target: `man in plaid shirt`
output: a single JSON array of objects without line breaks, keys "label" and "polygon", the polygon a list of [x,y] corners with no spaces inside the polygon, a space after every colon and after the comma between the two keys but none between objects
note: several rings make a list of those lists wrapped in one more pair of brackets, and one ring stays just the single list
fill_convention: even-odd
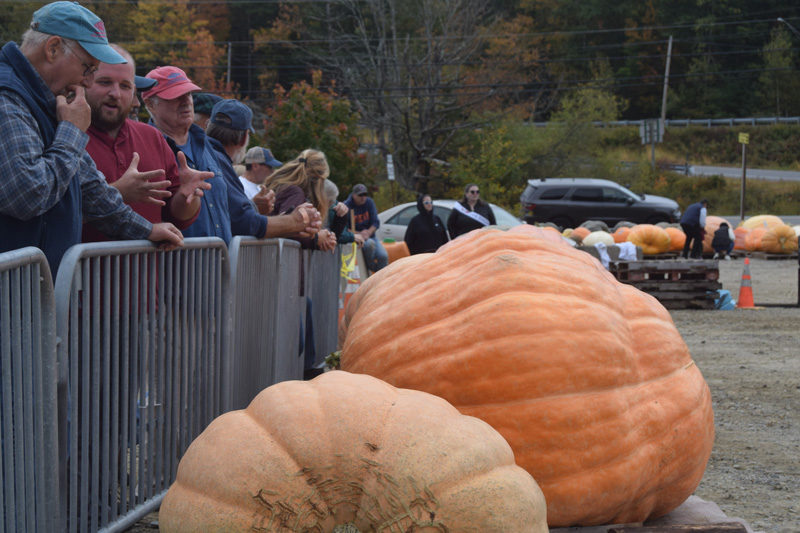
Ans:
[{"label": "man in plaid shirt", "polygon": [[0,252],[35,245],[44,251],[54,274],[66,249],[80,241],[82,222],[88,219],[110,236],[129,239],[148,239],[173,247],[182,245],[182,234],[170,223],[151,224],[124,204],[118,191],[108,185],[85,150],[88,139],[86,132],[91,122],[90,108],[84,97],[84,89],[90,85],[99,63],[123,63],[124,59],[108,45],[103,22],[90,11],[74,2],[60,1],[46,5],[34,13],[30,29],[23,36],[21,47],[9,41],[0,52],[0,163]]}]

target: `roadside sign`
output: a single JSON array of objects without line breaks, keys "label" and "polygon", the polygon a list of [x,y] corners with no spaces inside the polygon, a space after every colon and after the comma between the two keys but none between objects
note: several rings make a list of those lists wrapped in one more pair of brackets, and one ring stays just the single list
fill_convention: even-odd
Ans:
[{"label": "roadside sign", "polygon": [[749,144],[749,134],[747,133],[739,133],[738,136],[738,140],[740,144],[744,144],[745,145]]},{"label": "roadside sign", "polygon": [[393,158],[391,154],[387,154],[386,158],[387,176],[389,181],[395,181],[395,172],[393,162]]}]

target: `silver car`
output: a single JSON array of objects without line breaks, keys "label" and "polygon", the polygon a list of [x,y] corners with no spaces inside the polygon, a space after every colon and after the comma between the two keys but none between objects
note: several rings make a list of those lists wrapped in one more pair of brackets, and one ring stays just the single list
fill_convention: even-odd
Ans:
[{"label": "silver car", "polygon": [[[411,219],[419,213],[416,202],[410,202],[395,206],[379,213],[380,226],[375,234],[379,240],[390,239],[397,241],[404,240],[406,229]],[[520,220],[504,209],[494,204],[490,204],[495,216],[498,226],[515,226],[523,224]],[[434,200],[434,214],[438,216],[445,225],[456,200]]]}]

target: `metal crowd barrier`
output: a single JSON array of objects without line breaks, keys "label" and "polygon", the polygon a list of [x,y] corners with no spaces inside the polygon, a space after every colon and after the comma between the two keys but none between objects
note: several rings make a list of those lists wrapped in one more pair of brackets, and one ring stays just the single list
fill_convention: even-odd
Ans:
[{"label": "metal crowd barrier", "polygon": [[221,387],[228,380],[229,272],[226,245],[218,238],[187,238],[183,248],[165,254],[147,241],[110,242],[83,244],[70,248],[64,256],[55,282],[56,322],[60,343],[58,347],[62,511],[68,531],[122,531],[157,507],[174,478],[180,458],[194,438],[226,408]]},{"label": "metal crowd barrier", "polygon": [[[304,251],[305,278],[304,283],[304,293],[311,304],[312,321],[306,320],[307,328],[310,323],[313,328],[313,365],[317,366],[323,363],[326,356],[337,349],[337,336],[339,295],[338,291],[341,268],[341,246],[337,246],[333,253],[308,250]],[[331,288],[336,286],[337,290]]]},{"label": "metal crowd barrier", "polygon": [[60,522],[58,500],[58,469],[59,461],[57,435],[56,381],[57,375],[53,286],[49,266],[41,250],[30,247],[0,254],[0,532],[31,531],[58,531]]},{"label": "metal crowd barrier", "polygon": [[303,378],[303,361],[299,349],[300,322],[302,314],[300,289],[301,255],[300,244],[296,241],[281,239],[266,240],[239,236],[231,241],[229,248],[233,301],[231,346],[232,370],[230,385],[231,408],[238,409],[245,408],[261,390],[279,381]]}]

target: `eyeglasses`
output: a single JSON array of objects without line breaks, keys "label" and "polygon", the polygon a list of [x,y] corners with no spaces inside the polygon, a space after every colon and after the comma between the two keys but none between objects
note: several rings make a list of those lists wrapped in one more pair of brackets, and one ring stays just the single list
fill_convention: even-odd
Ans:
[{"label": "eyeglasses", "polygon": [[369,195],[366,193],[359,193],[361,194],[357,194],[356,196],[362,197],[366,197]]},{"label": "eyeglasses", "polygon": [[80,57],[67,41],[63,41],[64,45],[69,49],[72,55],[79,59],[82,65],[85,69],[82,77],[88,77],[94,74],[98,69],[100,65],[90,65],[80,59]]},{"label": "eyeglasses", "polygon": [[432,203],[432,201],[423,201],[422,203],[426,205],[431,205]]},{"label": "eyeglasses", "polygon": [[467,191],[471,194],[479,194],[479,190],[469,190],[471,191]]}]

